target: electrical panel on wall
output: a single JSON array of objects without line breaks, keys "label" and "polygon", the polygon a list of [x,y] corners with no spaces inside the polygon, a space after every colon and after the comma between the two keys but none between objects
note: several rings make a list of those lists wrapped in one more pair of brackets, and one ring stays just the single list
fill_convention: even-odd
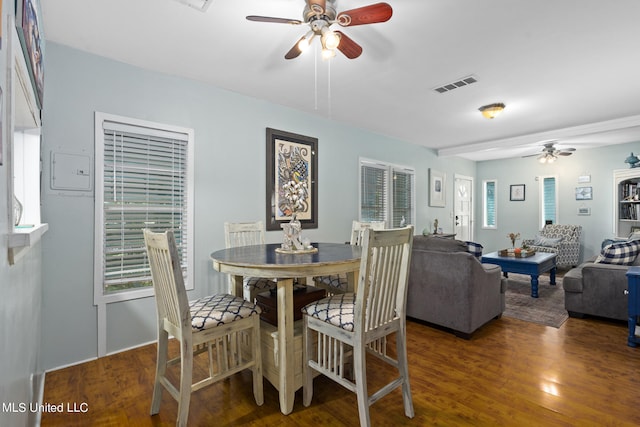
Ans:
[{"label": "electrical panel on wall", "polygon": [[92,190],[91,172],[92,160],[88,154],[80,153],[58,152],[51,152],[51,181],[50,185],[52,190],[61,190],[61,192],[87,192]]}]

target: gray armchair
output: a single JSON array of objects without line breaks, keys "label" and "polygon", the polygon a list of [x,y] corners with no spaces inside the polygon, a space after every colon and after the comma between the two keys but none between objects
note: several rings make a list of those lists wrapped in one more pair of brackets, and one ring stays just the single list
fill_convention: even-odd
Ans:
[{"label": "gray armchair", "polygon": [[407,308],[407,316],[452,330],[457,336],[468,339],[480,327],[493,319],[501,316],[505,306],[505,295],[507,280],[502,277],[500,266],[481,263],[473,254],[469,253],[467,243],[456,240],[436,237],[414,236],[414,240],[409,278]]},{"label": "gray armchair", "polygon": [[[599,263],[594,263],[595,257],[577,267],[570,270],[564,275],[562,283],[565,294],[565,308],[570,316],[580,318],[589,315],[621,320],[628,320],[628,298],[625,292],[628,288],[628,283],[626,275],[629,265],[619,265]],[[632,265],[640,265],[640,256],[638,256]]]},{"label": "gray armchair", "polygon": [[539,252],[555,253],[557,255],[556,262],[559,267],[574,267],[579,264],[580,254],[580,248],[581,226],[574,225],[548,224],[543,227],[536,239],[526,239],[521,243]]}]

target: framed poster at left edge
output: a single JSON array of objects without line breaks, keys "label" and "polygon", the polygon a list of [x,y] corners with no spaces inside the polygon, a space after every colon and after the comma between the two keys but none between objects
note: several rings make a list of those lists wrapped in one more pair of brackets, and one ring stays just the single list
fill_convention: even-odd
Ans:
[{"label": "framed poster at left edge", "polygon": [[17,30],[32,84],[38,108],[42,110],[44,90],[44,80],[43,57],[42,42],[40,32],[40,28],[38,4],[36,0],[16,0],[16,24]]}]

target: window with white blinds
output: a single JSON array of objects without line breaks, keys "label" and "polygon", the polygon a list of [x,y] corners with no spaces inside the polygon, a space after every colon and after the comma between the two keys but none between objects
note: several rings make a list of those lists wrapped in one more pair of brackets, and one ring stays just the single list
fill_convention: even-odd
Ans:
[{"label": "window with white blinds", "polygon": [[193,238],[192,227],[193,186],[192,159],[193,131],[189,129],[179,129],[164,125],[96,113],[96,242],[97,246],[96,267],[96,297],[109,300],[120,300],[152,295],[151,280],[142,231],[146,227],[156,231],[173,230],[176,239],[187,286],[192,289],[191,275]]},{"label": "window with white blinds", "polygon": [[493,180],[485,180],[483,183],[483,228],[490,228],[494,229],[497,228],[497,212],[496,193],[497,181]]},{"label": "window with white blinds", "polygon": [[386,227],[398,227],[414,223],[415,211],[414,179],[415,173],[413,169],[391,165],[383,162],[360,159],[360,221],[385,221]]},{"label": "window with white blinds", "polygon": [[557,180],[555,176],[548,176],[540,178],[540,193],[541,197],[540,204],[540,226],[543,227],[547,222],[555,224],[558,222],[557,216],[557,192],[556,188],[557,184]]}]

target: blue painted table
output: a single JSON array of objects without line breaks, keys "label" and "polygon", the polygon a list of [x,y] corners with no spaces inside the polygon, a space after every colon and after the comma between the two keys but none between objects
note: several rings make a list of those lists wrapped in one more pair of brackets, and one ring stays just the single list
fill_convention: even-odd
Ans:
[{"label": "blue painted table", "polygon": [[550,272],[550,284],[555,286],[556,282],[555,278],[557,266],[556,265],[556,254],[543,252],[538,252],[531,256],[523,258],[518,258],[511,256],[500,256],[498,252],[494,252],[482,256],[481,261],[484,263],[495,264],[501,267],[504,277],[508,277],[508,272],[531,275],[531,296],[538,299],[538,293],[539,275],[548,271]]},{"label": "blue painted table", "polygon": [[636,333],[638,323],[638,319],[640,316],[640,267],[634,266],[629,268],[626,274],[628,282],[628,325],[629,329],[628,346],[635,347],[640,343],[640,337]]}]

